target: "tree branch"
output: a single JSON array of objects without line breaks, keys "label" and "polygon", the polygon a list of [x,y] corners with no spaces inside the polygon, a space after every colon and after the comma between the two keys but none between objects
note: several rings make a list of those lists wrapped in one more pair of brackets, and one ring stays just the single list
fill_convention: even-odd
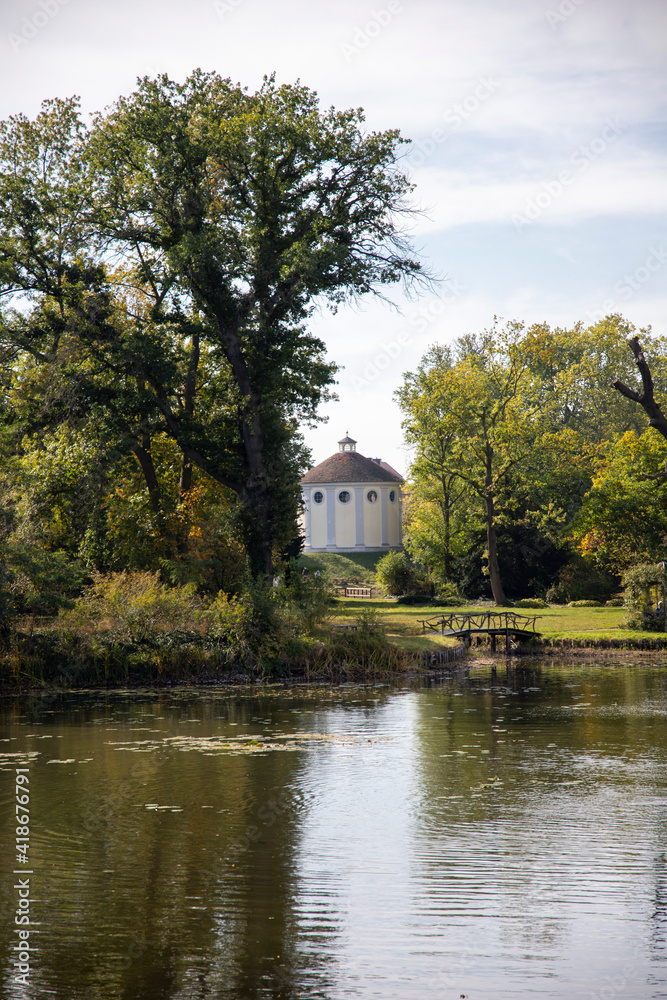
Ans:
[{"label": "tree branch", "polygon": [[663,413],[660,406],[654,399],[654,385],[650,370],[642,350],[638,337],[634,336],[627,341],[633,353],[642,379],[643,393],[636,392],[617,379],[610,384],[625,397],[640,404],[649,418],[649,425],[658,431],[661,435],[667,439],[667,419]]}]

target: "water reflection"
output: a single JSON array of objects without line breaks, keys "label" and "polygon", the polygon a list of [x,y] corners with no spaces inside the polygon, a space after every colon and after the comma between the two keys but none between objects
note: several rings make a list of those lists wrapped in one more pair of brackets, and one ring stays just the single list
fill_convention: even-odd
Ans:
[{"label": "water reflection", "polygon": [[437,997],[583,997],[611,995],[636,1000],[666,996],[664,970],[667,890],[664,837],[667,671],[655,665],[565,668],[541,660],[504,673],[486,668],[455,673],[442,684],[402,690],[383,688],[219,693],[84,693],[47,699],[43,707],[15,701],[3,707],[0,753],[34,756],[3,757],[0,835],[4,844],[13,844],[13,775],[17,760],[31,760],[31,861],[42,928],[40,949],[27,994],[11,985],[13,874],[6,863],[1,877],[0,950],[2,997],[111,998],[335,998],[347,996],[426,1000]]}]

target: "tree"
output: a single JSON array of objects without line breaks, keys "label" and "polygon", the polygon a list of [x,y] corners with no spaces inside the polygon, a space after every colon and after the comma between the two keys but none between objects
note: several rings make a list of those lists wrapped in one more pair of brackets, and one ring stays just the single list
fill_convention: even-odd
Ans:
[{"label": "tree", "polygon": [[425,462],[433,467],[433,456],[437,455],[436,464],[443,487],[442,500],[451,503],[453,483],[462,483],[482,502],[486,532],[486,562],[494,601],[501,606],[507,603],[498,562],[497,543],[498,500],[504,483],[511,472],[528,455],[533,438],[536,407],[529,394],[530,380],[527,359],[518,345],[524,330],[519,323],[510,323],[503,331],[495,328],[477,337],[464,337],[457,342],[453,357],[446,352],[431,351],[432,369],[428,382],[425,398],[416,407],[409,376],[398,398],[408,409],[407,433],[420,441],[418,468]]},{"label": "tree", "polygon": [[[572,536],[574,521],[611,448],[626,433],[638,439],[645,425],[634,398],[608,392],[612,372],[631,380],[634,367],[625,344],[634,327],[616,314],[587,329],[577,323],[570,331],[538,323],[527,329],[517,322],[476,337],[463,337],[450,347],[434,346],[425,356],[415,373],[407,374],[397,396],[405,417],[406,438],[415,448],[408,492],[410,503],[406,511],[407,545],[412,555],[440,573],[444,566],[469,587],[479,588],[478,564],[482,533],[486,535],[488,570],[491,580],[501,574],[501,587],[493,590],[496,601],[501,593],[544,593],[572,555],[580,535]],[[664,339],[652,337],[651,362],[662,385],[667,377],[667,345]],[[616,572],[613,560],[603,567]]]},{"label": "tree", "polygon": [[324,359],[324,344],[307,332],[306,324],[316,301],[337,304],[395,282],[421,280],[424,274],[398,224],[411,186],[395,165],[401,138],[395,130],[365,134],[362,111],[320,111],[315,93],[300,85],[279,86],[270,77],[254,95],[215,75],[196,71],[181,85],[163,77],[141,80],[134,95],[120,99],[87,130],[74,100],[48,102],[34,123],[20,116],[4,123],[0,139],[0,292],[22,308],[4,310],[1,322],[3,344],[53,370],[47,407],[50,418],[74,419],[92,403],[102,408],[117,431],[118,444],[131,452],[141,467],[154,513],[160,517],[163,503],[152,457],[152,441],[161,432],[174,439],[181,455],[181,498],[189,491],[194,466],[237,494],[244,540],[254,576],[271,572],[273,548],[285,545],[295,530],[300,474],[306,459],[297,424],[314,420],[334,378],[335,366]]},{"label": "tree", "polygon": [[634,356],[642,381],[642,392],[633,389],[617,378],[611,384],[622,396],[640,405],[644,410],[649,418],[649,425],[659,432],[663,437],[667,438],[667,419],[654,395],[654,384],[652,374],[641,347],[638,335],[628,337],[628,344]]},{"label": "tree", "polygon": [[656,562],[664,558],[667,541],[667,478],[664,471],[667,464],[667,444],[662,438],[647,431],[640,438],[630,431],[611,444],[598,464],[598,470],[573,525],[581,552],[594,558],[597,564],[619,575],[637,563]]},{"label": "tree", "polygon": [[410,482],[406,489],[405,512],[406,545],[412,556],[444,584],[453,580],[454,540],[456,533],[456,514],[470,493],[458,470],[453,467],[457,426],[446,421],[449,406],[442,375],[454,366],[454,353],[450,347],[435,344],[422,359],[415,373],[406,373],[402,387],[394,394],[405,417],[403,424],[406,440],[415,450],[410,472]]}]

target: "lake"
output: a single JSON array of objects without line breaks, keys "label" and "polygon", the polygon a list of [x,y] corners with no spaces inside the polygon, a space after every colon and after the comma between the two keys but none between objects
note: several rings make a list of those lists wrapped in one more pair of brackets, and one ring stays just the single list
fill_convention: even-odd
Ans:
[{"label": "lake", "polygon": [[9,1000],[144,1000],[222,1000],[376,998],[383,1000],[565,998],[646,1000],[667,997],[667,659],[640,657],[603,663],[533,660],[456,670],[442,680],[379,686],[60,692],[1,702],[0,994]]}]

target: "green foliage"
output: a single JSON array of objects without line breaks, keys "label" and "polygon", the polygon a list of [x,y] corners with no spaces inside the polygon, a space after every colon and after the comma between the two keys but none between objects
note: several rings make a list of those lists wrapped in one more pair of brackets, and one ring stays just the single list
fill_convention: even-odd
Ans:
[{"label": "green foliage", "polygon": [[665,631],[665,618],[664,609],[659,612],[656,605],[664,599],[662,590],[665,577],[665,570],[662,564],[642,564],[632,567],[625,572],[622,579],[625,606],[628,611],[627,627],[651,631]]},{"label": "green foliage", "polygon": [[349,586],[372,586],[376,584],[376,567],[383,554],[370,552],[352,553],[321,552],[314,554],[308,554],[300,556],[300,565],[307,567],[312,575],[318,567],[334,587]]},{"label": "green foliage", "polygon": [[534,609],[538,609],[547,608],[549,605],[545,600],[533,598],[528,599],[521,599],[513,602],[515,607],[519,608]]},{"label": "green foliage", "polygon": [[609,599],[618,589],[619,582],[618,577],[607,572],[589,557],[581,555],[575,552],[570,558],[569,562],[561,569],[556,584],[547,591],[546,598],[550,604],[564,604],[579,600],[591,600],[602,603]]},{"label": "green foliage", "polygon": [[607,447],[600,458],[592,486],[575,521],[574,527],[581,551],[591,556],[598,564],[619,573],[639,562],[658,560],[667,554],[667,441],[649,428],[639,438],[634,432],[627,432]]},{"label": "green foliage", "polygon": [[[659,558],[664,551],[667,528],[665,496],[666,442],[646,426],[643,410],[609,386],[614,378],[637,385],[637,372],[626,339],[635,329],[618,314],[585,329],[580,323],[569,331],[537,324],[527,329],[517,322],[429,350],[414,373],[407,374],[397,397],[403,412],[406,437],[416,450],[407,490],[405,516],[406,548],[415,560],[428,568],[436,582],[454,579],[466,593],[487,597],[495,559],[497,564],[496,595],[541,597],[548,591],[548,600],[607,599],[617,590],[619,572],[638,558]],[[667,342],[643,330],[642,340],[658,386],[667,382]],[[586,573],[573,549],[574,542],[585,559]]]},{"label": "green foliage", "polygon": [[[94,504],[80,502],[81,518],[51,519],[50,530],[68,529],[68,540],[55,543],[70,552],[75,543],[89,564],[105,567],[110,532],[116,554],[124,550],[131,522],[141,565],[180,557],[191,541],[184,513],[196,469],[236,496],[235,520],[254,576],[271,573],[273,551],[281,552],[295,535],[300,496],[299,478],[309,459],[298,425],[317,420],[317,408],[329,395],[337,366],[326,360],[324,343],[306,330],[316,300],[332,305],[396,282],[422,280],[422,268],[398,224],[412,186],[396,164],[403,140],[395,130],[365,133],[362,111],[320,110],[316,94],[301,85],[279,86],[269,77],[254,94],[213,73],[196,71],[181,85],[164,76],[141,79],[135,92],[85,124],[75,100],[46,102],[34,122],[18,115],[0,124],[0,342],[20,375],[23,391],[12,398],[13,420],[34,435],[64,424],[78,432],[94,427],[94,484],[103,493],[109,469],[124,459],[136,462],[145,485]],[[179,457],[170,471],[160,470],[157,440],[168,437]],[[65,501],[73,515],[78,496],[70,491]],[[85,524],[87,511],[99,511],[92,524]]]},{"label": "green foliage", "polygon": [[79,561],[70,559],[66,553],[61,551],[50,552],[38,546],[11,540],[5,548],[5,584],[14,613],[23,614],[52,615],[62,608],[72,607],[86,577],[86,571]]},{"label": "green foliage", "polygon": [[371,636],[379,632],[381,628],[381,616],[379,610],[370,605],[366,605],[357,612],[356,619],[360,635],[365,636]]},{"label": "green foliage", "polygon": [[411,565],[403,552],[393,551],[388,553],[379,560],[376,570],[376,577],[380,585],[388,594],[403,595],[412,593],[419,589],[420,581],[415,567]]},{"label": "green foliage", "polygon": [[241,596],[233,597],[220,592],[201,615],[200,621],[207,635],[220,642],[227,651],[230,661],[246,665],[266,673],[280,673],[285,665],[297,657],[306,655],[310,639],[319,635],[331,612],[333,595],[323,577],[301,577],[298,563],[293,559],[289,584],[282,583],[273,588],[249,580]]},{"label": "green foliage", "polygon": [[324,624],[331,613],[333,598],[333,592],[325,575],[316,576],[314,572],[310,572],[304,577],[302,573],[303,565],[301,560],[291,560],[289,582],[273,589],[271,593],[274,601],[287,613],[295,617],[294,627],[304,634],[312,634],[320,625]]},{"label": "green foliage", "polygon": [[224,644],[234,649],[241,660],[249,650],[248,639],[251,617],[249,612],[248,601],[220,592],[207,608],[204,617],[210,635]]},{"label": "green foliage", "polygon": [[123,572],[104,575],[97,573],[93,574],[93,582],[76,602],[72,610],[60,614],[61,622],[66,627],[112,632],[121,641],[133,643],[152,643],[160,633],[196,628],[201,605],[192,585],[171,588],[161,583],[157,573],[141,572]]},{"label": "green foliage", "polygon": [[600,607],[604,606],[603,602],[592,600],[579,600],[575,601],[571,601],[568,606],[573,607]]},{"label": "green foliage", "polygon": [[453,606],[464,603],[465,599],[459,590],[456,584],[450,581],[437,587],[437,599],[441,602],[449,602]]}]

